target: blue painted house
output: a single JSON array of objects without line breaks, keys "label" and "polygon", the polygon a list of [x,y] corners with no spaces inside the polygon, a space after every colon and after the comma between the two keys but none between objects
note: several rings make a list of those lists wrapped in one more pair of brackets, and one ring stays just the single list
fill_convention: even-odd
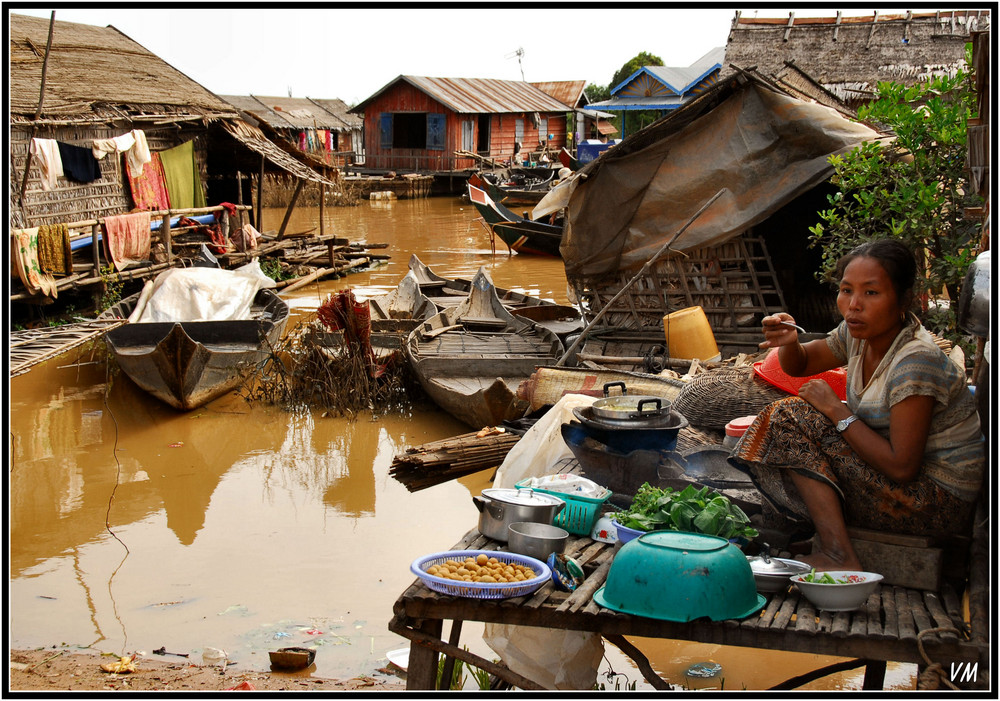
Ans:
[{"label": "blue painted house", "polygon": [[[611,99],[586,105],[586,110],[599,110],[612,113],[642,110],[655,110],[661,116],[680,107],[693,99],[718,82],[725,55],[725,47],[716,47],[687,67],[643,66],[611,90]],[[623,126],[625,120],[619,120]]]}]

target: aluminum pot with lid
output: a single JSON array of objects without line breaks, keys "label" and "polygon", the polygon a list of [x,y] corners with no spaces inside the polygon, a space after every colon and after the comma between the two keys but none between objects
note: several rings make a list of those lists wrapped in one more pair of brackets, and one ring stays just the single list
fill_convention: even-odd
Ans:
[{"label": "aluminum pot with lid", "polygon": [[[604,384],[604,398],[595,401],[592,406],[592,413],[594,417],[602,419],[621,420],[640,420],[670,415],[670,402],[658,396],[644,395],[628,395],[625,383],[621,381],[616,381]],[[621,388],[621,395],[611,396],[610,389],[617,386]]]},{"label": "aluminum pot with lid", "polygon": [[757,588],[759,592],[772,592],[784,590],[790,584],[789,577],[807,572],[811,569],[809,565],[801,561],[770,556],[766,542],[760,556],[746,556],[753,573]]},{"label": "aluminum pot with lid", "polygon": [[478,528],[483,535],[498,541],[507,542],[509,537],[509,527],[511,523],[528,522],[550,524],[566,505],[565,501],[554,496],[533,491],[529,488],[521,489],[494,488],[483,490],[480,496],[472,496],[473,502],[480,512]]}]

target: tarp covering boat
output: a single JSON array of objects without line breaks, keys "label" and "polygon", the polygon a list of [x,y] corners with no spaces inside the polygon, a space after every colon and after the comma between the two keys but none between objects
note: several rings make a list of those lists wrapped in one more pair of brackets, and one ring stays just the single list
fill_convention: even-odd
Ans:
[{"label": "tarp covering boat", "polygon": [[833,171],[828,157],[850,151],[862,142],[880,139],[883,135],[827,107],[791,97],[750,74],[743,74],[626,140],[583,169],[583,177],[577,177],[550,193],[538,208],[563,198],[568,208],[561,249],[568,277],[592,277],[645,264],[721,188],[727,191],[675,241],[671,248],[680,251],[721,244],[764,220],[788,202],[829,177]]}]

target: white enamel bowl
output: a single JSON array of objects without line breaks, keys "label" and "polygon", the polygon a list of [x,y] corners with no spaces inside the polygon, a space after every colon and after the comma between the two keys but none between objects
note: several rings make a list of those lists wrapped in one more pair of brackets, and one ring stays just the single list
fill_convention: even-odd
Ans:
[{"label": "white enamel bowl", "polygon": [[[805,597],[819,609],[831,612],[856,610],[864,604],[883,578],[881,574],[859,571],[826,571],[834,580],[850,579],[850,583],[827,584],[803,580],[809,573],[794,575],[789,578],[792,583],[796,585]],[[823,576],[824,572],[815,572],[812,578],[817,579]]]}]

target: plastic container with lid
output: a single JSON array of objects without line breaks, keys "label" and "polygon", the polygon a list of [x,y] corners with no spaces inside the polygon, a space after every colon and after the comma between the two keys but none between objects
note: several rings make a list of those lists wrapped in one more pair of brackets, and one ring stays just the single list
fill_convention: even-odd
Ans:
[{"label": "plastic container with lid", "polygon": [[755,414],[734,419],[725,425],[725,436],[723,444],[726,448],[733,449],[746,431],[756,418]]}]

